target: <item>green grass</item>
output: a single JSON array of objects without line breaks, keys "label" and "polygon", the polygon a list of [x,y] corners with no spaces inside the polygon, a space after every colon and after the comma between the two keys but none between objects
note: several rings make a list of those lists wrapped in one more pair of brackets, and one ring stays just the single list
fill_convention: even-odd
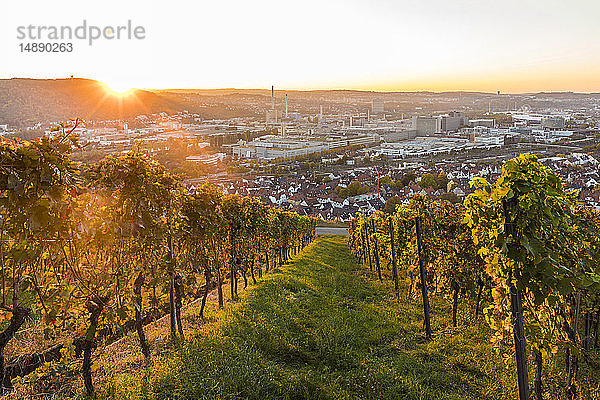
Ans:
[{"label": "green grass", "polygon": [[228,308],[201,329],[193,340],[167,359],[158,361],[141,376],[123,379],[104,389],[103,397],[141,399],[362,399],[500,399],[516,397],[514,377],[490,348],[488,331],[484,322],[464,318],[458,331],[450,329],[450,306],[444,299],[432,299],[434,341],[425,342],[422,333],[422,313],[420,301],[406,300],[405,294],[396,299],[390,282],[380,284],[349,252],[344,237],[320,237],[290,264],[268,276],[258,285],[246,293],[238,304]]}]

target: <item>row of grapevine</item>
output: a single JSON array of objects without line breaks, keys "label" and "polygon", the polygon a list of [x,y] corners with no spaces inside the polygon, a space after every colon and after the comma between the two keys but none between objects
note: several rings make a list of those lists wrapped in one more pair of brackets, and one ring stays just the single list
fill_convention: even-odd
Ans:
[{"label": "row of grapevine", "polygon": [[429,310],[429,296],[442,295],[452,300],[452,324],[456,328],[459,299],[474,306],[475,317],[483,312],[492,332],[491,342],[498,351],[513,350],[516,364],[520,400],[530,399],[527,350],[531,352],[534,369],[533,393],[536,399],[542,399],[545,392],[542,379],[545,364],[555,363],[558,357],[564,357],[565,367],[562,386],[566,397],[572,400],[578,396],[578,371],[582,359],[586,360],[593,349],[598,348],[598,328],[600,320],[600,213],[577,203],[577,193],[566,191],[559,177],[539,163],[534,155],[524,154],[505,163],[500,177],[493,184],[477,177],[471,184],[475,191],[465,199],[464,205],[456,205],[443,201],[431,201],[420,195],[413,196],[408,205],[398,205],[393,216],[379,212],[352,221],[349,242],[352,250],[364,263],[379,269],[380,262],[391,264],[390,276],[395,282],[405,279],[409,297],[414,297],[420,287],[424,310],[424,325],[427,338],[432,338]]},{"label": "row of grapevine", "polygon": [[[101,341],[121,336],[128,331],[137,332],[143,355],[148,359],[152,355],[143,331],[146,323],[168,313],[170,317],[172,338],[183,339],[181,308],[184,303],[200,298],[202,315],[209,290],[217,288],[219,307],[223,306],[223,282],[229,281],[232,300],[238,297],[238,281],[242,278],[245,287],[270,269],[281,264],[314,238],[315,220],[279,209],[270,209],[256,199],[223,194],[207,186],[191,192],[185,189],[179,179],[159,164],[137,151],[108,157],[90,167],[78,165],[70,159],[70,153],[79,143],[67,133],[31,142],[3,140],[0,145],[0,290],[3,330],[0,334],[0,380],[3,390],[12,387],[11,379],[28,374],[43,364],[61,358],[72,345],[77,356],[83,356],[82,371],[87,394],[94,392],[91,376],[93,348]],[[45,338],[76,337],[70,344],[60,344],[40,353],[20,357],[16,361],[5,363],[4,349],[24,323],[30,318],[43,320]]]}]

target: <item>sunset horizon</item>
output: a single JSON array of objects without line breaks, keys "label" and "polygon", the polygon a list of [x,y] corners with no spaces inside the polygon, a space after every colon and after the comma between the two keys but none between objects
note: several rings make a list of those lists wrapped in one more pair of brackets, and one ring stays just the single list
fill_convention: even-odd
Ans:
[{"label": "sunset horizon", "polygon": [[[513,93],[551,91],[600,92],[600,27],[595,16],[600,15],[600,2],[580,0],[571,3],[555,0],[545,2],[508,0],[503,2],[460,0],[456,2],[403,0],[399,2],[379,0],[373,2],[329,0],[324,2],[309,0],[301,6],[269,0],[261,0],[250,3],[186,3],[174,0],[170,7],[152,7],[161,3],[156,0],[144,3],[109,0],[108,4],[88,4],[83,10],[74,0],[62,0],[63,7],[42,4],[27,11],[17,2],[3,6],[11,22],[0,27],[0,32],[6,39],[0,43],[0,53],[5,54],[5,61],[0,69],[0,78],[19,76],[36,78],[70,76],[88,77],[120,87],[161,88],[263,88],[272,86],[291,89],[350,89],[396,91],[475,91]],[[61,63],[51,62],[53,54],[22,51],[19,47],[28,41],[60,43],[61,38],[73,38],[72,49],[61,53]],[[118,15],[110,11],[111,5],[119,9]]]},{"label": "sunset horizon", "polygon": [[[513,95],[517,95],[543,93],[565,93],[588,94],[596,94],[600,93],[600,87],[597,89],[590,89],[566,87],[562,88],[549,88],[541,87],[533,89],[517,91],[506,90],[506,86],[498,86],[498,89],[494,89],[490,86],[483,89],[475,88],[465,88],[469,86],[450,86],[446,87],[426,86],[412,86],[408,85],[404,86],[379,86],[375,85],[371,86],[325,86],[321,87],[317,86],[309,87],[280,87],[274,84],[275,91],[296,91],[300,92],[321,91],[357,91],[383,93],[416,93],[420,92],[443,93],[461,92],[466,93],[502,94]],[[132,86],[120,81],[114,84],[110,82],[92,77],[78,76],[35,77],[29,76],[0,77],[0,80],[19,79],[44,80],[60,80],[75,79],[92,80],[102,83],[117,92],[123,92],[129,90],[165,91],[172,90],[246,90],[267,91],[271,90],[269,85],[264,87],[222,86],[208,87],[204,86],[183,86],[179,87],[169,86]]]}]

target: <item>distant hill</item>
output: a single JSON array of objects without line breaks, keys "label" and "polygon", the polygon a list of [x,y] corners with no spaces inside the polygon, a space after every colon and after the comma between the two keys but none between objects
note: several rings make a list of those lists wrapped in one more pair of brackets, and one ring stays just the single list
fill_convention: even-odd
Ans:
[{"label": "distant hill", "polygon": [[115,119],[127,119],[137,115],[162,112],[175,112],[183,109],[181,104],[174,99],[153,92],[142,90],[135,90],[132,95],[121,97],[110,94],[102,83],[94,80],[74,78],[70,79],[50,79],[46,80],[14,78],[6,80],[0,80],[0,123],[6,123],[20,127],[30,126],[38,122],[47,123],[77,117],[100,120]]},{"label": "distant hill", "polygon": [[[47,124],[76,117],[91,120],[131,119],[139,114],[170,113],[188,111],[206,119],[227,119],[237,117],[253,117],[263,121],[265,110],[271,107],[271,91],[267,89],[190,89],[134,90],[133,95],[123,97],[112,95],[102,83],[94,80],[77,78],[65,79],[38,79],[15,78],[0,80],[0,124],[7,124],[21,128],[33,126],[37,123]],[[516,108],[526,105],[534,109],[558,108],[569,107],[575,109],[591,106],[589,101],[600,98],[599,94],[559,92],[501,95],[493,93],[458,91],[446,92],[384,92],[353,90],[283,90],[275,88],[276,108],[283,110],[284,94],[289,97],[291,111],[309,115],[317,113],[322,105],[326,112],[344,114],[365,112],[371,105],[371,99],[378,98],[386,100],[386,108],[400,114],[415,112],[426,114],[451,110],[478,111],[485,112],[492,105],[492,110]]]}]

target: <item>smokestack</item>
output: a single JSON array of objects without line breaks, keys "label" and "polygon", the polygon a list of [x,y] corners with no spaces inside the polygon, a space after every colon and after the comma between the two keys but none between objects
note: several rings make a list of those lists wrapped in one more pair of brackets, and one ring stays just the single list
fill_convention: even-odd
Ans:
[{"label": "smokestack", "polygon": [[288,118],[288,96],[286,92],[285,97],[285,117]]},{"label": "smokestack", "polygon": [[272,110],[274,110],[275,109],[274,104],[274,86],[272,85]]}]

